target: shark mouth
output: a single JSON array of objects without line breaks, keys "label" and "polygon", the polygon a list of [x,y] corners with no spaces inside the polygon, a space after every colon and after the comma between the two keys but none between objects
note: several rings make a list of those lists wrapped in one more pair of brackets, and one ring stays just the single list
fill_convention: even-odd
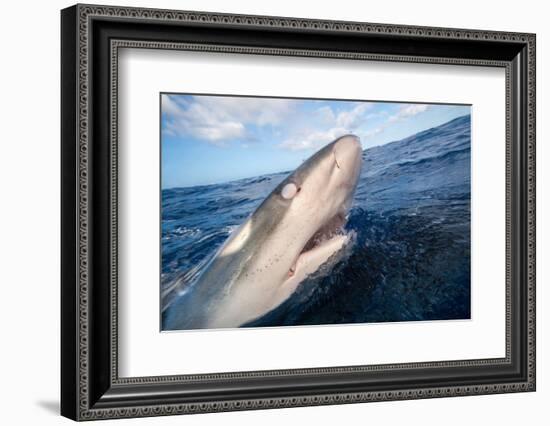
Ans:
[{"label": "shark mouth", "polygon": [[288,272],[288,277],[293,277],[298,269],[302,266],[306,267],[308,263],[312,263],[312,261],[316,263],[324,263],[323,258],[326,261],[331,254],[338,250],[347,240],[347,236],[344,231],[344,226],[346,222],[346,216],[342,213],[338,213],[321,226],[306,243]]}]

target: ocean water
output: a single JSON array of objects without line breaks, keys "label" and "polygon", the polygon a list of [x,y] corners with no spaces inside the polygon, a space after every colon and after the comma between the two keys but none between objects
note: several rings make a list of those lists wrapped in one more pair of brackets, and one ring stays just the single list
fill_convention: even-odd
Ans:
[{"label": "ocean water", "polygon": [[[273,326],[460,319],[470,319],[470,116],[467,115],[401,140],[364,151],[362,171],[345,229],[354,236],[353,241],[337,259],[301,283],[296,292],[280,306],[244,326]],[[162,190],[162,259],[161,292],[163,318],[179,305],[179,298],[189,297],[188,287],[192,286],[208,261],[233,230],[244,221],[289,172],[285,172],[214,185]]]}]

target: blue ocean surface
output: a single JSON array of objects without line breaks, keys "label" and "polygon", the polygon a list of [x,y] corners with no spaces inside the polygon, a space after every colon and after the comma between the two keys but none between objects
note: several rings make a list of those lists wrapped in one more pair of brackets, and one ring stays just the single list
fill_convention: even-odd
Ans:
[{"label": "blue ocean surface", "polygon": [[[461,319],[470,319],[470,138],[471,118],[467,115],[399,141],[364,150],[362,171],[345,231],[354,235],[353,243],[329,271],[311,275],[282,305],[244,326],[276,326]],[[162,259],[161,294],[163,318],[172,309],[177,309],[179,298],[191,297],[186,290],[195,282],[209,260],[234,229],[240,225],[291,171],[212,185],[162,190]]]}]

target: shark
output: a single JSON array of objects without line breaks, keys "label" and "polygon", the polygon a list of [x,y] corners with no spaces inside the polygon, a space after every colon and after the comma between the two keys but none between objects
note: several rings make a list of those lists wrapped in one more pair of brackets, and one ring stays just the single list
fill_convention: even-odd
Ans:
[{"label": "shark", "polygon": [[235,328],[260,317],[277,307],[290,297],[307,277],[316,271],[348,243],[350,236],[343,230],[352,203],[362,166],[362,147],[358,137],[349,133],[338,138],[317,151],[284,179],[263,201],[259,206],[227,239],[185,295],[174,300],[165,313],[164,326],[166,330]]}]

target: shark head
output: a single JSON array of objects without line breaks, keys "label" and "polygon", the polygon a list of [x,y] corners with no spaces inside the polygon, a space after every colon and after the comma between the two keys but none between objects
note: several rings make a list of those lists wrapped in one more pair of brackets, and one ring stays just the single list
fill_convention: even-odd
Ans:
[{"label": "shark head", "polygon": [[278,253],[284,252],[286,275],[282,281],[282,286],[287,289],[291,289],[324,262],[335,250],[343,245],[347,238],[341,231],[352,202],[361,167],[362,153],[361,144],[356,136],[346,135],[325,146],[306,161],[282,182],[271,194],[269,203],[281,205],[274,208],[280,211],[280,220],[271,240],[274,246],[278,246]]},{"label": "shark head", "polygon": [[316,270],[345,245],[349,238],[343,230],[361,170],[362,150],[359,138],[353,135],[344,135],[320,149],[283,180],[261,204],[256,210],[230,237],[219,251],[196,284],[195,297],[189,310],[189,328],[213,328],[236,327],[261,316],[278,306],[288,298],[305,278]]}]

